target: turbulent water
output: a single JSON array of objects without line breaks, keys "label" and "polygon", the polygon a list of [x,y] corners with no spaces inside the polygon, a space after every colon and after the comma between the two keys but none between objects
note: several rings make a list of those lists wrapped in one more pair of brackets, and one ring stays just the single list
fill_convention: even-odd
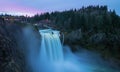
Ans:
[{"label": "turbulent water", "polygon": [[33,71],[31,72],[120,72],[116,70],[108,65],[107,64],[107,63],[100,58],[99,55],[96,54],[88,51],[86,50],[80,50],[80,52],[76,53],[73,54],[68,46],[62,46],[59,36],[60,36],[59,31],[51,30],[52,29],[47,29],[45,30],[39,30],[39,32],[41,36],[41,41],[40,39],[41,43],[40,46],[38,50],[33,50],[36,48],[31,48],[29,57],[28,61],[29,59],[30,66],[31,66]]},{"label": "turbulent water", "polygon": [[47,30],[40,30],[40,33],[42,37],[41,47],[40,54],[40,58],[51,62],[59,61],[63,61],[63,51],[61,43],[59,38],[60,34],[59,36],[59,31],[53,31],[49,29]]}]

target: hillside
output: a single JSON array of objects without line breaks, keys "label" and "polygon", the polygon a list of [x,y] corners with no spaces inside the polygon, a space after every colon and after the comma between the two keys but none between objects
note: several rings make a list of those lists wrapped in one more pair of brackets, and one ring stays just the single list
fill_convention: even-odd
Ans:
[{"label": "hillside", "polygon": [[83,7],[80,9],[72,9],[68,11],[59,12],[45,13],[41,15],[36,15],[32,18],[30,19],[34,22],[38,22],[42,20],[47,20],[51,21],[51,26],[53,25],[54,27],[54,24],[57,28],[58,29],[64,33],[65,37],[65,44],[68,44],[73,47],[72,50],[74,51],[78,50],[75,48],[75,44],[76,45],[92,50],[99,52],[101,55],[102,56],[106,59],[112,58],[116,60],[114,61],[119,61],[115,59],[119,59],[120,60],[120,41],[120,17],[116,14],[115,10],[108,10],[107,6],[89,6],[87,7]]}]

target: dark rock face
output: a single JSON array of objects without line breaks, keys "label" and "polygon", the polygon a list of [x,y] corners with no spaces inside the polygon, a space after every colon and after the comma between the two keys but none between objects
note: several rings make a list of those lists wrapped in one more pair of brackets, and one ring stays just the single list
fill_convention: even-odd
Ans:
[{"label": "dark rock face", "polygon": [[17,26],[13,24],[6,24],[2,18],[0,18],[0,72],[25,72],[25,62],[24,53],[21,53],[23,52],[19,50],[19,47],[17,43],[17,39],[20,33],[21,33],[20,29],[21,31],[20,27]]},{"label": "dark rock face", "polygon": [[106,37],[105,33],[98,33],[93,35],[89,38],[89,41],[92,43],[99,43],[104,41]]},{"label": "dark rock face", "polygon": [[75,46],[78,46],[89,49],[90,50],[95,51],[99,53],[100,53],[101,57],[108,61],[108,63],[109,61],[111,65],[116,65],[116,67],[120,67],[120,35],[118,31],[118,34],[110,33],[99,32],[101,33],[97,32],[99,33],[93,33],[87,34],[89,33],[82,32],[79,30],[75,30],[77,31],[73,31],[70,33],[64,35],[66,35],[65,38],[65,42],[71,46],[72,51],[77,51],[80,49]]},{"label": "dark rock face", "polygon": [[74,31],[73,31],[70,33],[66,35],[65,36],[65,41],[67,41],[67,43],[72,42],[72,43],[78,41],[76,40],[80,40],[81,39],[83,35],[82,34],[81,29],[78,30]]},{"label": "dark rock face", "polygon": [[79,30],[76,30],[66,34],[64,34],[64,44],[67,44],[68,45],[69,43],[70,47],[71,45],[72,51],[77,51],[78,49],[79,48],[74,46],[76,45],[80,45],[79,44],[81,41],[83,37],[83,33],[82,33],[81,29],[77,29]]}]

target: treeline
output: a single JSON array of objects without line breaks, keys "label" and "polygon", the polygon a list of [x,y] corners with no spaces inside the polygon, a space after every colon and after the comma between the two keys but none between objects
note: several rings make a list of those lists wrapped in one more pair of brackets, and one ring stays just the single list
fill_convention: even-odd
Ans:
[{"label": "treeline", "polygon": [[111,57],[116,58],[120,60],[119,51],[120,53],[120,16],[116,14],[115,10],[108,10],[107,6],[90,6],[86,7],[82,7],[81,9],[72,9],[68,11],[58,12],[46,13],[39,15],[38,14],[31,18],[31,21],[36,22],[38,22],[42,20],[46,20],[46,19],[51,21],[51,25],[56,25],[61,31],[65,32],[65,37],[66,35],[65,41],[66,43],[70,43],[72,45],[79,45],[86,48],[98,51],[99,52],[106,58]]},{"label": "treeline", "polygon": [[52,22],[51,24],[57,25],[59,27],[66,30],[76,30],[80,28],[85,32],[86,31],[93,31],[93,30],[97,32],[102,32],[100,31],[108,32],[112,32],[113,34],[113,31],[117,31],[112,29],[118,28],[116,29],[120,28],[120,17],[117,15],[116,14],[115,10],[111,11],[111,9],[109,12],[107,6],[89,6],[87,7],[83,7],[80,9],[72,9],[68,11],[58,12],[46,13],[39,15],[38,14],[33,17],[33,21],[37,22],[38,21],[47,19],[51,21]]}]

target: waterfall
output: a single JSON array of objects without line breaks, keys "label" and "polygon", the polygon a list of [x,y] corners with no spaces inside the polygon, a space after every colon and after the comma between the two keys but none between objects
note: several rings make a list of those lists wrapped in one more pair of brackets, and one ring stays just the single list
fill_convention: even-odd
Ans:
[{"label": "waterfall", "polygon": [[[100,58],[99,54],[94,53],[90,51],[86,50],[82,48],[80,48],[80,51],[73,53],[71,51],[69,46],[63,46],[61,45],[60,36],[60,32],[55,30],[48,29],[44,30],[39,30],[39,32],[41,36],[41,40],[37,39],[34,32],[26,28],[25,33],[27,51],[29,52],[26,52],[27,60],[28,61],[27,64],[31,67],[27,69],[30,70],[27,72],[120,72],[116,70],[115,70],[108,66],[106,62]],[[63,50],[64,48],[64,52]]]},{"label": "waterfall", "polygon": [[62,61],[63,61],[63,51],[61,42],[59,36],[60,36],[59,31],[51,30],[52,29],[48,29],[44,30],[39,30],[39,31],[41,35],[42,41],[41,42],[40,53],[40,57],[44,62],[46,60],[51,62]]}]

